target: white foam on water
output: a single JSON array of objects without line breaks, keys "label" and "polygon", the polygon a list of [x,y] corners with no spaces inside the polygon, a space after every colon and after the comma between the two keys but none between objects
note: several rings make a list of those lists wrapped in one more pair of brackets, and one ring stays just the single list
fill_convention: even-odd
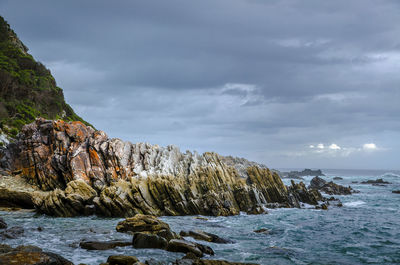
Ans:
[{"label": "white foam on water", "polygon": [[363,201],[352,201],[354,202],[350,202],[344,203],[344,206],[351,207],[357,207],[366,203]]}]

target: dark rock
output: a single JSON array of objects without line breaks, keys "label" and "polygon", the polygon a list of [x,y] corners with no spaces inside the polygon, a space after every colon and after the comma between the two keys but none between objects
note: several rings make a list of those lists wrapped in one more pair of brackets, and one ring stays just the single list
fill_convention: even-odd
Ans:
[{"label": "dark rock", "polygon": [[326,193],[330,195],[349,195],[353,193],[351,192],[356,192],[349,186],[350,187],[345,187],[341,185],[339,185],[333,182],[328,182],[319,177],[315,177],[311,180],[310,184],[309,189],[314,189],[319,190]]},{"label": "dark rock", "polygon": [[254,215],[260,214],[264,214],[267,213],[261,205],[254,205],[251,209],[247,211],[247,214]]},{"label": "dark rock", "polygon": [[14,249],[10,247],[4,247],[6,248],[0,246],[0,264],[5,265],[14,265],[12,264],[19,265],[73,265],[73,263],[69,261],[57,254],[49,252],[43,252],[40,248],[33,246],[20,246]]},{"label": "dark rock", "polygon": [[389,182],[385,181],[381,178],[379,179],[373,180],[369,180],[361,182],[361,184],[392,184]]},{"label": "dark rock", "polygon": [[196,244],[185,240],[184,240],[173,239],[168,242],[167,251],[174,252],[178,252],[187,253],[191,252],[197,256],[197,257],[201,257],[203,256],[203,252],[198,248]]},{"label": "dark rock", "polygon": [[0,229],[3,229],[7,228],[7,224],[5,223],[4,218],[3,220],[0,216]]},{"label": "dark rock", "polygon": [[356,184],[359,182],[357,181],[353,181],[350,183]]},{"label": "dark rock", "polygon": [[7,253],[13,250],[14,249],[10,246],[5,244],[0,244],[0,254]]},{"label": "dark rock", "polygon": [[256,230],[255,230],[252,232],[258,233],[269,234],[269,230],[264,228]]},{"label": "dark rock", "polygon": [[400,190],[393,190],[392,193],[399,194],[400,194]]},{"label": "dark rock", "polygon": [[41,232],[42,230],[43,232],[43,227],[39,226],[37,229],[37,231]]},{"label": "dark rock", "polygon": [[210,233],[198,230],[194,231],[182,231],[180,232],[180,236],[188,237],[188,236],[198,240],[201,240],[209,242],[224,244],[234,243],[234,241],[227,239],[222,238],[217,235]]},{"label": "dark rock", "polygon": [[321,209],[324,210],[328,210],[328,206],[325,204],[321,204]]},{"label": "dark rock", "polygon": [[114,240],[110,241],[103,242],[99,241],[81,241],[79,245],[81,248],[89,250],[101,250],[114,249],[112,248],[127,246],[132,245],[132,242],[119,240]]},{"label": "dark rock", "polygon": [[343,178],[341,177],[334,177],[333,180],[343,180]]},{"label": "dark rock", "polygon": [[160,236],[152,234],[144,233],[135,233],[133,237],[132,245],[136,248],[149,248],[166,249],[168,244],[168,241],[164,238]]},{"label": "dark rock", "polygon": [[113,255],[108,257],[107,262],[110,265],[132,265],[139,261],[135,256],[114,255]]},{"label": "dark rock", "polygon": [[22,191],[18,191],[5,188],[0,188],[0,206],[3,207],[18,207],[26,209],[34,209],[34,206],[33,197],[32,193]]},{"label": "dark rock", "polygon": [[[312,189],[308,190],[303,182],[297,183],[295,183],[292,179],[291,184],[292,184],[289,188],[289,190],[292,196],[294,201],[298,201],[306,203],[313,205],[317,205],[318,201],[322,200],[322,196],[317,189]],[[300,205],[297,206],[300,207]]]},{"label": "dark rock", "polygon": [[7,239],[16,239],[20,237],[20,236],[24,234],[24,229],[21,227],[15,226],[17,227],[12,227],[1,232],[0,233],[0,238]]}]

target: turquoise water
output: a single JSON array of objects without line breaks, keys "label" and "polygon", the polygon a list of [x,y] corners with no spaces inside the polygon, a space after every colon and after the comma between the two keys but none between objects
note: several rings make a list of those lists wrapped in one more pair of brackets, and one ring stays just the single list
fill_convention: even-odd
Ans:
[{"label": "turquoise water", "polygon": [[[200,229],[234,240],[235,244],[222,244],[204,243],[212,247],[216,254],[213,258],[242,262],[253,262],[261,264],[400,264],[400,194],[392,194],[392,190],[400,189],[400,172],[383,175],[384,172],[373,171],[367,172],[345,171],[332,171],[325,171],[327,180],[331,180],[334,175],[345,178],[334,182],[344,185],[350,185],[361,192],[348,196],[338,196],[345,206],[339,208],[331,208],[327,211],[308,209],[269,209],[268,215],[243,215],[228,217],[208,217],[208,221],[198,220],[191,216],[181,217],[162,217],[174,231]],[[86,239],[102,240],[119,239],[131,240],[131,236],[115,232],[115,227],[121,218],[100,218],[95,216],[79,218],[54,218],[43,216],[37,216],[31,212],[0,212],[0,214],[10,226],[19,225],[26,229],[24,238],[12,240],[2,242],[10,245],[33,244],[46,250],[58,253],[76,263],[98,264],[105,261],[109,255],[121,254],[137,256],[142,262],[150,258],[172,261],[183,256],[182,254],[150,249],[146,250],[125,247],[104,251],[89,251],[78,248],[79,240]],[[382,186],[355,184],[351,182],[372,179],[382,177],[393,184]],[[267,227],[269,234],[256,234],[253,230]],[[38,226],[43,227],[43,231],[37,231]],[[307,185],[311,178],[305,177]],[[284,180],[287,184],[290,180]]]}]

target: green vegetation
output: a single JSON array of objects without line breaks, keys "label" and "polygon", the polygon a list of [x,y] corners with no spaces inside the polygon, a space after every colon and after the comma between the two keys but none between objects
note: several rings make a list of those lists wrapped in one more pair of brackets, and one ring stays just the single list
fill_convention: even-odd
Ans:
[{"label": "green vegetation", "polygon": [[68,121],[81,121],[86,124],[90,125],[79,117],[65,101],[62,89],[57,86],[54,78],[46,67],[41,63],[35,61],[33,57],[29,54],[26,46],[21,42],[5,20],[0,15],[0,130],[12,137],[16,136],[24,124],[30,123],[38,117],[42,117],[48,119],[62,119]]}]

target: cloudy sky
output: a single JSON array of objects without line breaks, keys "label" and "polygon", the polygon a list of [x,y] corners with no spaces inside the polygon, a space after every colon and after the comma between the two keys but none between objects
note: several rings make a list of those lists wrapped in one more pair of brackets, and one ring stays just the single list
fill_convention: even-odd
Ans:
[{"label": "cloudy sky", "polygon": [[304,167],[323,168],[400,169],[400,2],[395,0],[338,0],[332,1],[310,0],[231,0],[107,1],[1,0],[0,12],[30,49],[31,54],[51,69],[59,86],[63,88],[67,102],[85,119],[109,135],[134,142],[144,141],[161,145],[175,144],[183,150],[214,151],[226,155],[245,157],[276,168]]}]

